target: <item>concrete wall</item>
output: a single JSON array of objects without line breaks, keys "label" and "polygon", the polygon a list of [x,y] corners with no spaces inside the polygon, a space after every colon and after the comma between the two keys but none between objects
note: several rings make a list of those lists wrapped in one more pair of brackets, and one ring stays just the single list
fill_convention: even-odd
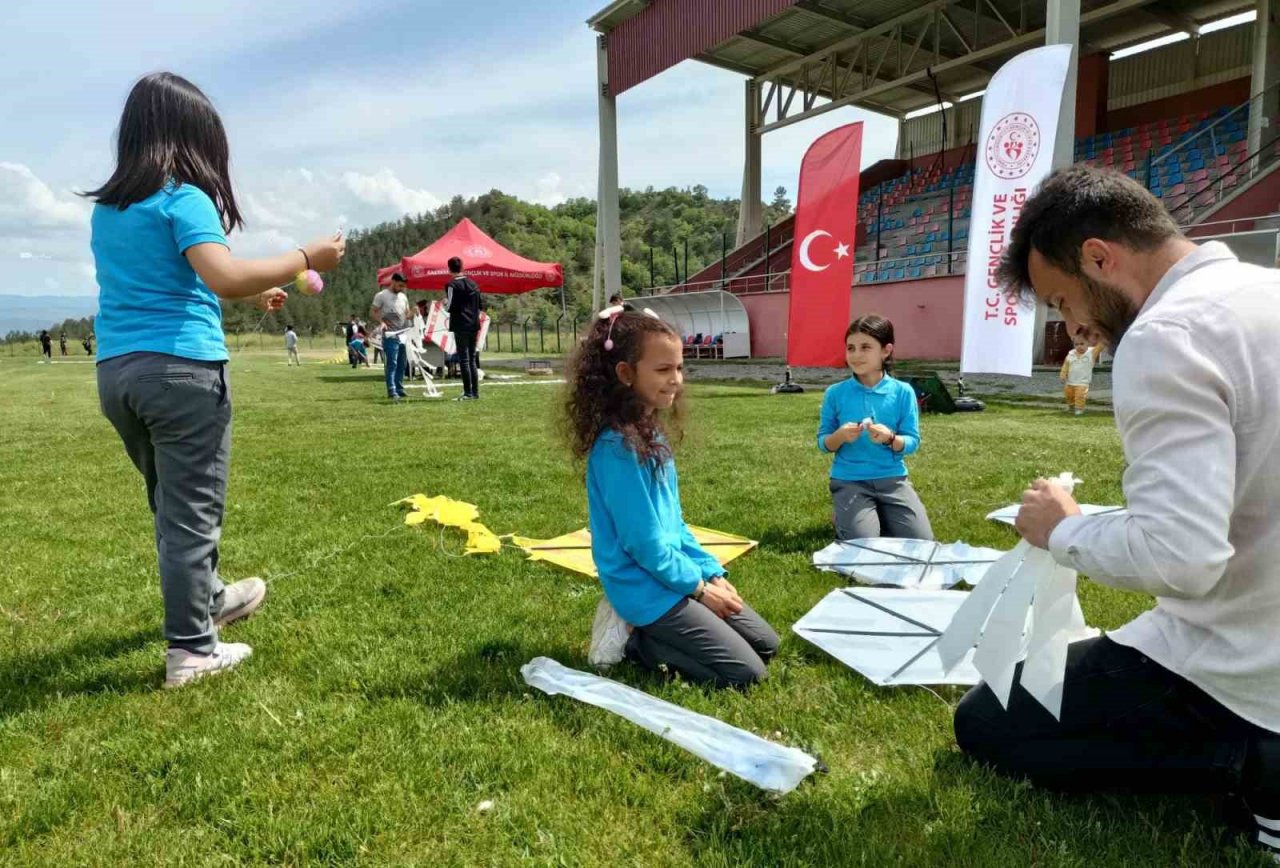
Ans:
[{"label": "concrete wall", "polygon": [[[854,286],[851,297],[851,318],[870,313],[883,315],[895,324],[896,354],[901,358],[941,360],[959,360],[961,347],[963,304],[963,275],[957,275],[912,281]],[[783,357],[786,352],[786,335],[790,297],[790,293],[771,293],[740,297],[748,313],[751,330],[752,357]]]}]

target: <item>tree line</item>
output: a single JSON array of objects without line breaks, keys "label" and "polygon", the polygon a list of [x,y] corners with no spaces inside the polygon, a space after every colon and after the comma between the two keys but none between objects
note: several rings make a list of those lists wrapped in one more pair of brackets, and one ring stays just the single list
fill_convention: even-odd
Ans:
[{"label": "tree line", "polygon": [[[325,276],[326,290],[316,297],[293,293],[284,311],[264,315],[243,303],[223,303],[224,328],[228,333],[281,332],[290,323],[302,335],[330,334],[353,313],[364,319],[376,290],[376,271],[426,247],[466,217],[501,244],[529,259],[562,263],[564,270],[563,298],[559,289],[547,289],[516,296],[488,295],[489,311],[498,323],[553,324],[561,314],[562,301],[568,317],[585,318],[590,312],[594,262],[596,202],[586,198],[575,198],[549,208],[495,190],[469,199],[458,196],[433,211],[350,232],[345,258],[337,270]],[[669,285],[719,260],[723,248],[733,249],[740,201],[712,198],[702,185],[685,188],[621,190],[619,198],[622,247],[622,281],[628,295],[654,285]],[[62,331],[77,341],[93,329],[91,319],[70,319],[48,326],[55,339]],[[764,210],[766,221],[777,222],[792,211],[785,189],[779,186]],[[12,330],[2,342],[34,341],[36,333]]]}]

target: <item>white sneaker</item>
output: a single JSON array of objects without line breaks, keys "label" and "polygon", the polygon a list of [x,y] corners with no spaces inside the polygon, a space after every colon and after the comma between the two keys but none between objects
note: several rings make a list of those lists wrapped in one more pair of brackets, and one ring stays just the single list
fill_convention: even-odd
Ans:
[{"label": "white sneaker", "polygon": [[591,642],[587,659],[591,665],[598,668],[607,668],[622,661],[631,628],[616,612],[606,598],[602,598],[599,603],[593,621]]},{"label": "white sneaker", "polygon": [[170,689],[183,686],[192,681],[208,675],[216,674],[229,670],[251,656],[252,650],[249,645],[241,643],[225,643],[219,642],[210,654],[200,654],[182,649],[171,648],[166,653],[166,676],[164,687]]},{"label": "white sneaker", "polygon": [[220,627],[245,618],[252,614],[262,604],[267,592],[267,586],[262,579],[255,577],[239,581],[225,587],[222,608],[213,620],[215,626]]}]

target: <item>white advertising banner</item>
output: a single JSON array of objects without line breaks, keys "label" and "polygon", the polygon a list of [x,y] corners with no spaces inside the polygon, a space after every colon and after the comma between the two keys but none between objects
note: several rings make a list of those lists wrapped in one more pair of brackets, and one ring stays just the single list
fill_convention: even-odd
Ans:
[{"label": "white advertising banner", "polygon": [[1052,45],[1028,51],[1010,60],[993,76],[984,95],[969,235],[961,370],[966,373],[997,373],[1031,376],[1035,319],[1035,306],[1020,304],[1017,292],[1006,291],[995,279],[996,270],[1026,198],[1051,171],[1063,91],[1071,57],[1070,45]]}]

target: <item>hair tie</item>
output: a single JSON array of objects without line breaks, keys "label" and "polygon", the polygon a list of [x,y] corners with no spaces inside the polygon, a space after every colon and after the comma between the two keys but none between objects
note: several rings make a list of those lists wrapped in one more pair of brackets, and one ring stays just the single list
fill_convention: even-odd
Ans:
[{"label": "hair tie", "polygon": [[[604,344],[605,351],[612,351],[615,345],[612,339],[612,331],[617,319],[626,309],[626,305],[616,305],[602,309],[597,317],[602,320],[609,319],[609,327]],[[651,308],[644,308],[642,312],[645,315],[653,319],[661,319]]]},{"label": "hair tie", "polygon": [[601,320],[609,319],[609,327],[604,345],[605,351],[612,351],[614,347],[614,343],[612,339],[612,331],[617,318],[625,309],[621,304],[603,309],[598,315]]}]

